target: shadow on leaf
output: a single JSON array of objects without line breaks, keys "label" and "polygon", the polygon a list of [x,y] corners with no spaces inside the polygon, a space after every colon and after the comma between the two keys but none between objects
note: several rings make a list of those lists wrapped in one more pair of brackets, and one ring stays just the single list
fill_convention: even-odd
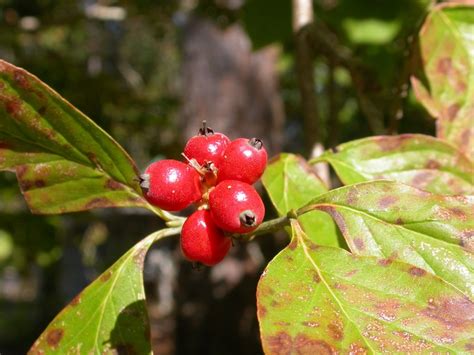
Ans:
[{"label": "shadow on leaf", "polygon": [[107,345],[118,354],[146,354],[151,352],[150,343],[150,333],[149,324],[145,300],[140,300],[130,304],[120,311],[113,329],[110,334],[110,338]]}]

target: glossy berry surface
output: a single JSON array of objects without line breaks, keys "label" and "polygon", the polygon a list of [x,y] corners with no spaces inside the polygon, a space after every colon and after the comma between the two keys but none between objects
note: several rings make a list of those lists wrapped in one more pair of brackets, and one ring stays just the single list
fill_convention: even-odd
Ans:
[{"label": "glossy berry surface", "polygon": [[264,217],[265,211],[264,205],[257,191],[250,185],[241,181],[231,180],[227,180],[219,183],[209,194],[209,206],[212,217],[217,226],[225,231],[235,233],[245,233],[253,231],[262,221]]},{"label": "glossy berry surface", "polygon": [[214,265],[221,261],[227,254],[231,246],[231,239],[225,236],[221,230],[216,226],[208,210],[198,210],[188,217],[183,225],[181,235],[181,248],[183,253],[188,260],[198,262],[210,266]]},{"label": "glossy berry surface", "polygon": [[260,178],[264,171],[267,163],[267,153],[260,140],[254,138],[250,139],[240,138],[231,142],[225,150],[218,167],[218,177],[217,182],[228,180],[236,180],[252,184],[256,182]]},{"label": "glossy berry surface", "polygon": [[213,162],[218,167],[222,156],[226,148],[230,143],[230,139],[223,134],[210,132],[197,135],[189,139],[184,149],[185,156],[189,159],[195,159],[200,165],[204,165],[207,162]]},{"label": "glossy berry surface", "polygon": [[178,211],[201,199],[201,190],[200,175],[191,167],[184,163],[174,160],[162,160],[153,163],[147,168],[144,175],[142,175],[142,187],[146,187],[145,198],[152,204],[162,209],[169,211]]}]

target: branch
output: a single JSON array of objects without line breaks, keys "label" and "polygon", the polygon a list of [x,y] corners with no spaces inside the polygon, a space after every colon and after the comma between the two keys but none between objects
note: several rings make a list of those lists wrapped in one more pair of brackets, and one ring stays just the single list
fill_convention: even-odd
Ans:
[{"label": "branch", "polygon": [[402,104],[408,93],[410,77],[415,72],[415,68],[419,65],[418,61],[420,60],[421,56],[419,52],[419,45],[418,38],[415,34],[419,32],[424,21],[421,21],[415,28],[414,33],[408,36],[406,40],[406,47],[404,55],[404,62],[394,90],[394,98],[390,107],[389,108],[389,121],[388,134],[392,135],[397,134],[400,120],[403,118],[403,109]]},{"label": "branch", "polygon": [[313,50],[323,54],[337,65],[345,67],[349,72],[351,76],[357,96],[361,110],[367,118],[370,127],[373,133],[378,135],[384,133],[385,129],[383,123],[383,112],[377,106],[366,92],[368,85],[374,82],[373,76],[363,64],[355,57],[350,49],[342,45],[336,35],[321,23],[314,23],[310,32],[310,41],[313,45]]},{"label": "branch", "polygon": [[243,241],[250,241],[254,239],[257,235],[268,234],[277,231],[286,226],[290,224],[290,220],[293,216],[289,217],[288,215],[282,217],[267,221],[262,223],[258,228],[253,231],[249,233],[243,234],[232,234],[229,236],[236,240]]},{"label": "branch", "polygon": [[328,101],[329,105],[328,120],[329,124],[328,143],[330,147],[335,147],[338,143],[340,131],[339,116],[339,112],[337,104],[337,92],[335,80],[335,64],[333,59],[329,57],[328,64],[329,74],[327,88]]},{"label": "branch", "polygon": [[299,89],[301,97],[301,104],[303,112],[303,122],[305,138],[305,147],[309,153],[313,145],[321,140],[319,127],[320,123],[319,115],[317,109],[317,103],[314,91],[314,70],[312,52],[309,42],[311,37],[309,37],[314,19],[313,16],[313,9],[312,0],[293,0],[293,29],[296,53],[295,51],[296,69]]}]

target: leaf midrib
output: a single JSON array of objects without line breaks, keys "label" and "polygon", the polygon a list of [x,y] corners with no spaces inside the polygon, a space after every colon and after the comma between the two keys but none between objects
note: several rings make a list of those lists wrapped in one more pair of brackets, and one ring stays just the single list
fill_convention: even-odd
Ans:
[{"label": "leaf midrib", "polygon": [[[70,338],[69,341],[62,345],[62,347],[66,348],[86,330],[91,322],[95,320],[94,318],[97,312],[101,311],[98,322],[97,330],[95,335],[94,342],[94,346],[98,349],[102,348],[98,344],[98,340],[100,329],[103,319],[105,308],[107,307],[106,303],[110,297],[120,275],[122,274],[123,270],[129,261],[133,256],[136,250],[143,246],[139,244],[130,250],[128,256],[124,260],[121,266],[113,272],[115,276],[110,286],[108,291],[106,291],[106,296],[102,298],[102,302],[100,304],[90,317],[88,321],[84,325],[80,331],[75,333],[74,337]],[[144,241],[143,245],[150,243],[151,245],[151,241],[147,237]],[[97,291],[95,298],[98,294],[103,295]],[[154,238],[150,236],[152,240]],[[107,270],[104,272],[108,272],[108,268]]]},{"label": "leaf midrib", "polygon": [[[418,255],[431,270],[426,270],[430,273],[440,278],[444,281],[449,284],[470,299],[472,298],[472,293],[467,290],[463,290],[449,280],[444,279],[442,274],[437,271],[437,267],[434,267],[423,255],[419,253],[416,246],[414,246],[406,240],[405,236],[401,233],[400,229],[419,235],[424,239],[429,239],[431,238],[441,243],[442,244],[446,244],[451,247],[459,247],[461,250],[461,252],[465,252],[471,254],[468,250],[462,249],[457,245],[446,241],[442,239],[435,238],[429,235],[421,233],[420,232],[405,228],[401,225],[393,224],[373,216],[367,213],[361,212],[356,212],[358,211],[345,206],[339,206],[339,208],[344,209],[352,211],[356,211],[355,214],[365,215],[367,218],[375,220],[376,222],[386,224],[393,227],[403,241],[409,246],[412,251]],[[458,260],[460,264],[462,264],[472,275],[472,270],[469,264],[467,264],[461,260]],[[372,237],[374,241],[379,247],[380,252],[386,256],[376,239]],[[369,229],[372,236],[374,234],[367,225]],[[339,205],[332,205],[331,207],[336,207]]]},{"label": "leaf midrib", "polygon": [[[309,252],[304,240],[304,236],[299,237],[299,233],[297,233],[299,242],[301,243],[306,258],[308,259],[329,292],[338,305],[342,312],[358,331],[360,336],[374,354],[377,353],[365,336],[362,335],[361,330],[357,322],[352,319],[348,314],[346,310],[348,308],[352,309],[369,317],[376,320],[389,325],[394,328],[407,332],[436,346],[444,349],[453,350],[453,349],[435,343],[431,340],[423,337],[406,329],[398,327],[399,326],[385,320],[378,318],[371,314],[358,309],[348,304],[343,299],[341,302],[327,282],[323,274]],[[353,284],[368,290],[379,292],[380,291],[359,283],[354,283],[353,281],[327,271],[323,273]],[[395,296],[399,299],[401,299],[399,295],[385,292],[384,294],[388,294],[391,296]],[[413,302],[417,300],[409,299]]]},{"label": "leaf midrib", "polygon": [[300,235],[300,233],[296,232],[296,237],[301,244],[303,249],[304,254],[317,273],[319,277],[332,297],[339,306],[342,312],[345,316],[348,321],[353,324],[354,328],[358,331],[360,338],[362,338],[364,342],[368,347],[371,352],[375,354],[375,351],[365,337],[362,336],[361,330],[355,322],[349,316],[342,305],[339,299],[332,290],[329,286],[324,276],[321,272],[318,265],[315,262],[311,256],[306,245],[304,241],[304,235]]},{"label": "leaf midrib", "polygon": [[[414,171],[441,171],[453,175],[466,182],[470,185],[472,185],[472,181],[463,176],[469,173],[465,172],[450,168],[450,167],[443,165],[436,169],[418,168],[405,168],[389,170],[385,170],[381,172],[375,173],[370,171],[369,173],[357,170],[357,159],[351,158],[350,163],[349,163],[335,155],[333,157],[329,156],[325,158],[328,162],[332,163],[334,161],[348,169],[362,176],[367,179],[371,178],[375,175],[381,175],[390,173],[394,173]],[[394,155],[402,155],[404,152],[395,153],[380,157],[371,159],[362,159],[362,161],[368,161],[382,158]]]},{"label": "leaf midrib", "polygon": [[[90,167],[115,180],[117,179],[102,169],[97,169],[97,166],[79,149],[70,143],[69,140],[64,137],[60,131],[56,130],[56,127],[48,120],[38,113],[38,111],[31,105],[29,101],[24,99],[24,94],[16,89],[15,87],[7,77],[2,80],[8,83],[8,87],[21,99],[22,103],[27,105],[30,109],[38,114],[38,116],[54,129],[55,133],[62,137],[69,146],[82,156],[84,160],[79,161],[78,159],[65,156],[62,152],[57,152],[48,147],[42,145],[35,141],[31,141],[25,137],[17,137],[9,132],[4,132],[15,139],[25,142],[33,146],[44,150],[52,154],[59,156],[68,161],[72,161],[84,166]],[[68,114],[78,125],[82,127],[82,131],[89,135],[90,138],[102,149],[102,153],[108,154],[101,142],[94,137],[83,125],[81,121],[76,119],[73,115]],[[61,109],[66,112],[62,106],[64,99],[61,98],[59,104],[51,94],[49,86],[46,89],[49,99],[53,101]],[[125,174],[120,167],[111,160],[116,169],[120,174],[123,181],[118,181],[120,182],[128,184]],[[89,118],[76,109],[84,118],[90,120]],[[12,120],[14,124],[18,126],[18,123],[14,120]],[[73,110],[76,108],[71,105],[70,109]],[[120,148],[119,150],[122,155],[123,153]],[[31,75],[27,73],[29,79]],[[39,85],[35,81],[34,85]],[[103,133],[101,128],[97,127]]]},{"label": "leaf midrib", "polygon": [[[451,246],[460,246],[457,244],[448,242],[448,241],[434,237],[430,235],[426,234],[407,228],[403,225],[399,225],[382,219],[365,211],[359,210],[345,205],[332,203],[322,202],[324,203],[317,203],[313,204],[314,208],[318,208],[318,206],[325,206],[333,208],[339,208],[346,209],[354,213],[363,215],[367,217],[375,220],[379,222],[388,224],[396,228],[399,228],[411,232],[427,237],[432,238],[445,243]],[[422,222],[441,222],[438,220],[433,220],[426,220]],[[411,224],[416,224],[413,221]],[[416,223],[420,223],[419,221]]]}]

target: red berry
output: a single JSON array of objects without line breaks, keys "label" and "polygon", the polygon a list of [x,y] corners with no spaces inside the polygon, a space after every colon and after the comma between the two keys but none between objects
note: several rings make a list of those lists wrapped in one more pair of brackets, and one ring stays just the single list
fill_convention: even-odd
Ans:
[{"label": "red berry", "polygon": [[236,180],[252,184],[256,182],[261,176],[265,169],[267,161],[267,153],[261,140],[254,138],[249,140],[244,138],[240,138],[231,142],[227,147],[225,151],[218,167],[218,182],[226,180]]},{"label": "red berry", "polygon": [[178,211],[201,199],[201,189],[200,176],[193,168],[182,162],[174,160],[161,160],[151,164],[141,177],[142,180],[141,185],[145,190],[145,198],[152,204],[167,211]]},{"label": "red berry", "polygon": [[226,180],[218,184],[209,194],[209,206],[212,217],[217,226],[226,231],[234,233],[245,233],[253,231],[262,221],[264,217],[265,211],[264,205],[257,191],[250,185],[241,181],[231,180]]},{"label": "red berry", "polygon": [[181,235],[181,248],[183,253],[188,260],[198,262],[210,266],[217,264],[226,256],[231,246],[231,239],[225,236],[223,232],[216,226],[208,210],[198,210],[188,217],[183,225]]},{"label": "red berry", "polygon": [[199,134],[189,139],[184,149],[185,156],[189,159],[195,159],[200,165],[204,165],[207,162],[213,162],[217,167],[226,147],[227,147],[230,142],[229,138],[223,134],[219,133],[215,133],[212,129],[206,127],[203,121],[203,128],[200,129]]}]

